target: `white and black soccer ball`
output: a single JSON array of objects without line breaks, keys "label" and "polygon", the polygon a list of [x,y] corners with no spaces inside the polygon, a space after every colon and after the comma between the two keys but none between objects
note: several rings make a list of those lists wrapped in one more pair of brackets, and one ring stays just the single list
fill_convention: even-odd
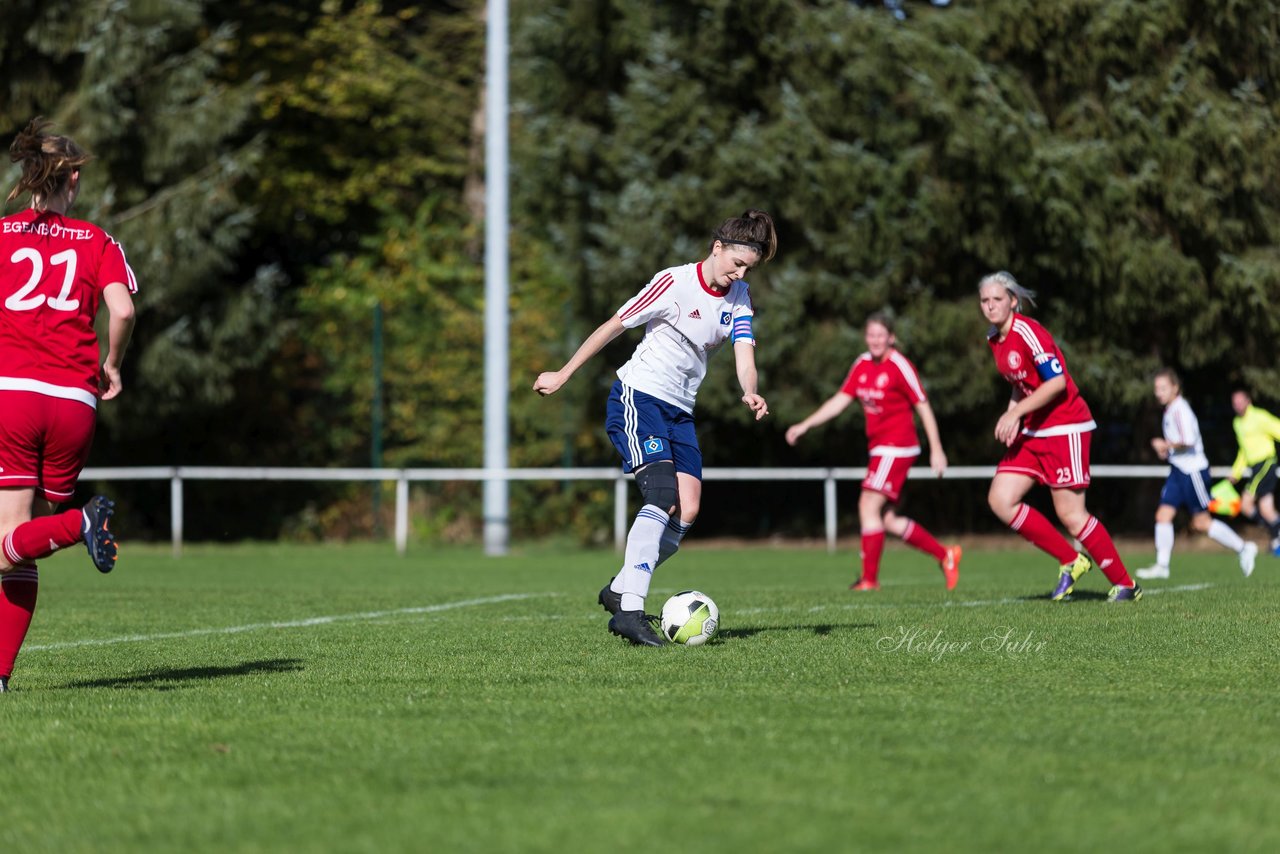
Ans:
[{"label": "white and black soccer ball", "polygon": [[661,625],[663,633],[670,642],[694,646],[704,644],[715,635],[719,622],[718,608],[712,599],[699,591],[690,590],[677,593],[667,600],[661,610]]}]

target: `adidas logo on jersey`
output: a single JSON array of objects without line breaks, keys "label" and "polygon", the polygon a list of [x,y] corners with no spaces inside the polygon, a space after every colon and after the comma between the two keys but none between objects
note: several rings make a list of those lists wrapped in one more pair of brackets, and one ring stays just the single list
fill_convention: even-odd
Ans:
[{"label": "adidas logo on jersey", "polygon": [[693,311],[689,313],[688,317],[692,319],[700,319],[700,313],[698,309],[694,309]]}]

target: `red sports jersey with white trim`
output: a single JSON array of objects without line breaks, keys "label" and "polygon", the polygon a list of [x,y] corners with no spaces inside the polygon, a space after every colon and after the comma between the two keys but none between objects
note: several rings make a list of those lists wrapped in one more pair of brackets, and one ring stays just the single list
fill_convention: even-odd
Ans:
[{"label": "red sports jersey with white trim", "polygon": [[919,454],[919,442],[913,415],[913,407],[927,399],[914,364],[895,349],[890,349],[879,363],[868,353],[864,353],[853,363],[840,391],[858,399],[865,413],[868,447],[874,455],[876,448],[885,447],[912,449]]},{"label": "red sports jersey with white trim", "polygon": [[1027,415],[1023,420],[1023,434],[1033,436],[1057,435],[1094,430],[1096,426],[1087,405],[1067,370],[1064,357],[1049,332],[1039,322],[1015,312],[1010,332],[1003,341],[998,340],[998,330],[993,329],[987,336],[998,369],[1007,381],[1013,385],[1018,398],[1027,397],[1044,383],[1060,374],[1066,378],[1066,389],[1047,405]]},{"label": "red sports jersey with white trim", "polygon": [[698,388],[705,376],[708,358],[726,341],[756,343],[750,326],[753,313],[747,282],[739,280],[723,292],[711,288],[703,280],[699,262],[663,270],[654,276],[648,285],[618,310],[618,316],[626,329],[646,325],[646,332],[630,359],[616,373],[625,385],[664,400],[692,414]]},{"label": "red sports jersey with white trim", "polygon": [[24,390],[96,404],[100,371],[99,342],[93,326],[103,288],[111,283],[124,283],[133,294],[138,285],[119,244],[97,225],[50,212],[29,209],[0,219],[0,388]]}]

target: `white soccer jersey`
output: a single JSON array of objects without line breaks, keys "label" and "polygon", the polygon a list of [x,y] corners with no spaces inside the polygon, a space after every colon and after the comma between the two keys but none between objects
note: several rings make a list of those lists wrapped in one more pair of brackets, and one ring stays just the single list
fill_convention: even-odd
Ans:
[{"label": "white soccer jersey", "polygon": [[727,340],[755,342],[750,325],[753,314],[747,282],[738,280],[724,294],[712,289],[703,281],[699,262],[660,271],[642,291],[618,309],[618,315],[626,329],[646,325],[646,332],[629,361],[616,372],[624,385],[664,400],[692,414],[697,390],[705,376],[709,356]]},{"label": "white soccer jersey", "polygon": [[1178,396],[1165,408],[1162,421],[1163,437],[1171,444],[1190,446],[1183,450],[1175,451],[1171,449],[1168,460],[1174,466],[1184,473],[1200,472],[1209,466],[1196,416],[1183,397]]}]

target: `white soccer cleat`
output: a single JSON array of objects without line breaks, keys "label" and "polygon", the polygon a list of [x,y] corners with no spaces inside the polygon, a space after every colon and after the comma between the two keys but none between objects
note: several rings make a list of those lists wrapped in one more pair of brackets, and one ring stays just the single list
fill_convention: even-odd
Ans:
[{"label": "white soccer cleat", "polygon": [[1239,554],[1239,562],[1241,571],[1246,578],[1250,576],[1254,570],[1256,558],[1258,551],[1258,546],[1252,542],[1246,542]]},{"label": "white soccer cleat", "polygon": [[1136,570],[1136,576],[1143,579],[1168,579],[1170,575],[1169,567],[1156,564],[1149,567]]}]

